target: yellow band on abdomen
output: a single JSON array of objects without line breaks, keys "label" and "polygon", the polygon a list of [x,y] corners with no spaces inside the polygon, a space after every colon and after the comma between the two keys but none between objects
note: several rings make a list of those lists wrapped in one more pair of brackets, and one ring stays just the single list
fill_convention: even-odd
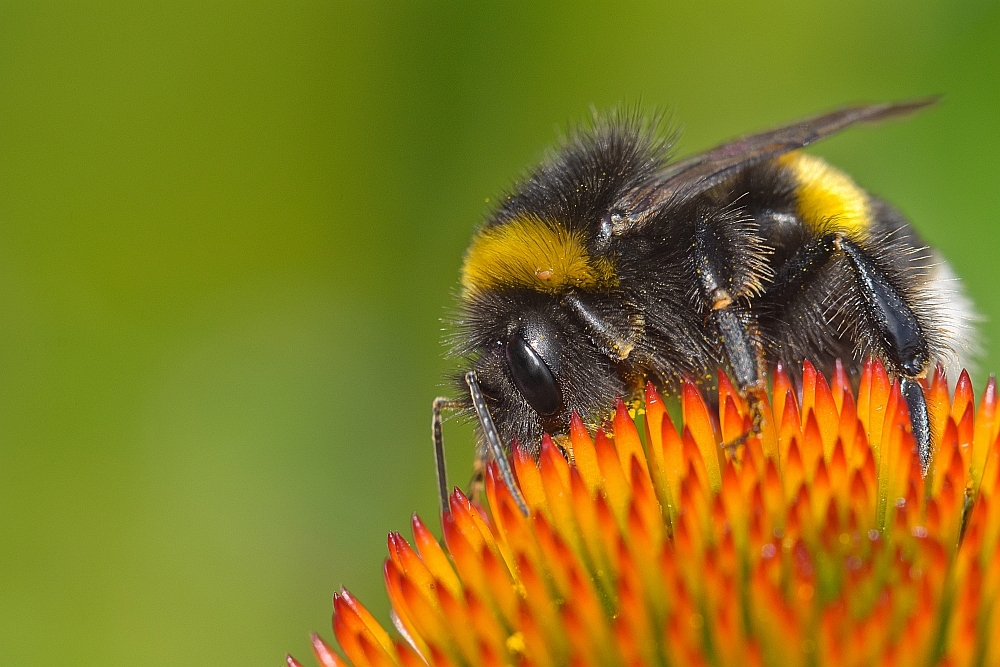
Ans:
[{"label": "yellow band on abdomen", "polygon": [[791,172],[796,183],[797,215],[807,226],[816,231],[842,231],[853,237],[861,236],[870,226],[870,215],[867,193],[855,184],[849,176],[831,166],[818,157],[795,151],[778,158],[778,163]]}]

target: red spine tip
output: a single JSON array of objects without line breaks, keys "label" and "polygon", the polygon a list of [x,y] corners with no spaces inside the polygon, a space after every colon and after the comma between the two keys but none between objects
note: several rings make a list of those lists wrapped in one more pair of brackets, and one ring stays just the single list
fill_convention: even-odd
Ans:
[{"label": "red spine tip", "polygon": [[996,379],[995,375],[991,374],[988,381],[982,400],[984,403],[993,404],[996,402]]},{"label": "red spine tip", "polygon": [[550,450],[555,447],[554,443],[548,433],[544,433],[541,440],[541,451],[546,452]]}]

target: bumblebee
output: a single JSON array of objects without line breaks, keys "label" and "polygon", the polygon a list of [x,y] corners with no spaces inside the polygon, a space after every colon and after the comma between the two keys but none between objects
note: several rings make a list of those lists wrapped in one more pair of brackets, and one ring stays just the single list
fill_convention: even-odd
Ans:
[{"label": "bumblebee", "polygon": [[798,150],[851,125],[905,116],[935,101],[925,100],[853,106],[737,140],[683,160],[671,159],[672,136],[634,112],[616,111],[569,135],[553,154],[506,193],[476,233],[465,255],[452,351],[466,369],[457,379],[463,400],[435,399],[432,425],[442,510],[447,511],[447,487],[441,438],[441,410],[454,409],[478,418],[477,471],[491,458],[523,508],[506,456],[515,442],[536,454],[542,433],[565,434],[574,410],[592,428],[607,420],[616,397],[636,396],[648,380],[668,393],[685,376],[710,383],[717,368],[725,369],[749,404],[756,432],[767,371],[779,363],[796,370],[806,358],[828,373],[838,358],[856,379],[867,356],[880,359],[905,395],[921,460],[926,469],[931,452],[928,413],[920,381],[936,363],[954,367],[967,346],[974,313],[944,259],[926,246],[902,214],[823,160]]}]

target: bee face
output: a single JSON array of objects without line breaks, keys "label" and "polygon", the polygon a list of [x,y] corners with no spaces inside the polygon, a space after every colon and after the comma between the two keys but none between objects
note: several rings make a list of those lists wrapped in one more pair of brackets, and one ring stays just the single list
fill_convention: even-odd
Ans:
[{"label": "bee face", "polygon": [[490,290],[468,302],[462,332],[468,355],[503,442],[510,443],[516,440],[533,451],[543,432],[558,433],[567,430],[571,413],[589,414],[600,408],[607,395],[623,394],[624,390],[613,363],[595,347],[573,315],[556,297],[531,290]]},{"label": "bee face", "polygon": [[[635,115],[615,114],[570,137],[557,152],[514,188],[474,236],[462,269],[462,295],[453,352],[461,361],[478,417],[496,434],[493,456],[516,441],[536,453],[540,434],[565,432],[574,412],[593,428],[609,416],[616,397],[627,398],[649,380],[668,393],[681,377],[706,378],[723,368],[748,399],[762,392],[767,368],[779,362],[796,369],[806,357],[827,371],[838,357],[856,375],[866,356],[878,356],[903,387],[926,464],[930,445],[927,412],[919,382],[931,364],[946,362],[962,349],[972,316],[938,254],[925,248],[908,222],[888,204],[864,192],[846,174],[796,149],[854,123],[905,115],[929,101],[848,108],[734,142],[683,160],[672,162],[669,139]],[[476,379],[484,400],[475,407]]]},{"label": "bee face", "polygon": [[557,363],[561,351],[560,344],[555,335],[543,322],[528,322],[511,332],[503,343],[504,353],[507,369],[518,391],[531,408],[542,418],[553,416],[559,412],[563,404],[562,394],[557,380],[545,358]]}]

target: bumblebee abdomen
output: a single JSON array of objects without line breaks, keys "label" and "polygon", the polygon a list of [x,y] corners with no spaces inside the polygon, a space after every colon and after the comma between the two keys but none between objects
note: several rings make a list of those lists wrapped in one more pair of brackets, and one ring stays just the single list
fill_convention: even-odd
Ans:
[{"label": "bumblebee abdomen", "polygon": [[862,237],[872,225],[872,214],[868,194],[853,181],[848,175],[833,167],[820,158],[799,151],[795,151],[778,158],[777,163],[792,180],[797,217],[810,231],[817,233],[840,231],[855,239]]}]

